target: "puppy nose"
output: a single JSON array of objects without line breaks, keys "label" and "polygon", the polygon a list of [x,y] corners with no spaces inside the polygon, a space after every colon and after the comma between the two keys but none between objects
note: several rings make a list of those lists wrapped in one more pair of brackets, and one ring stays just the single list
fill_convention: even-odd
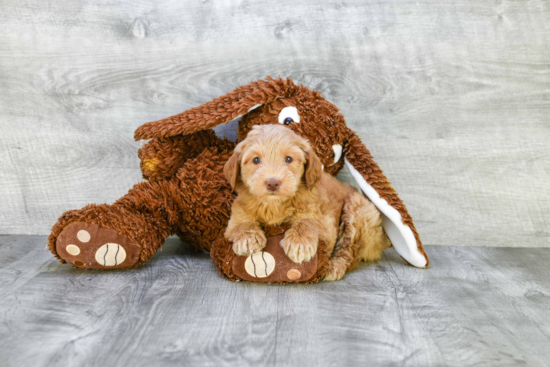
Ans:
[{"label": "puppy nose", "polygon": [[270,178],[266,180],[266,183],[268,190],[273,191],[275,191],[279,189],[280,185],[280,180],[277,178]]}]

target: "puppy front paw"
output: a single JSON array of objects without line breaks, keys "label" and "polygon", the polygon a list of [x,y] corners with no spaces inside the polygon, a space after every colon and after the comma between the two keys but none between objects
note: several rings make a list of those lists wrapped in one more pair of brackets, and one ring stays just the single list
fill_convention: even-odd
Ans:
[{"label": "puppy front paw", "polygon": [[316,236],[301,234],[297,231],[290,228],[285,234],[284,238],[281,242],[281,244],[285,253],[293,262],[298,263],[307,262],[317,253],[318,239]]},{"label": "puppy front paw", "polygon": [[264,232],[260,230],[247,230],[235,238],[233,245],[233,250],[237,255],[244,256],[248,256],[255,252],[261,251],[266,245],[266,238]]}]

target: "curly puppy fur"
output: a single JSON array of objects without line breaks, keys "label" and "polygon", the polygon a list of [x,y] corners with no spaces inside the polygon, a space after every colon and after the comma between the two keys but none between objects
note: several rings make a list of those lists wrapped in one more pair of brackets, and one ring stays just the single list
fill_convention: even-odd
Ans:
[{"label": "curly puppy fur", "polygon": [[[285,254],[296,263],[307,262],[316,254],[319,240],[327,241],[329,253],[334,253],[324,280],[338,280],[361,260],[368,261],[378,260],[383,252],[390,244],[381,226],[380,213],[372,203],[350,186],[323,172],[322,164],[307,141],[283,126],[274,125],[254,126],[245,139],[238,144],[232,156],[224,166],[224,174],[238,195],[234,203],[225,236],[233,245],[233,250],[237,255],[246,256],[263,249],[266,244],[266,237],[262,230],[266,225],[287,224],[291,227],[286,231],[282,244]],[[341,237],[335,250],[342,210],[345,212]]]}]

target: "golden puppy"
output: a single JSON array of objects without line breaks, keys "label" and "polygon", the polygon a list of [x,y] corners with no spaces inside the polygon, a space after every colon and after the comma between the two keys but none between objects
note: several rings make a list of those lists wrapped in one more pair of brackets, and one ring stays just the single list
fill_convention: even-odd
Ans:
[{"label": "golden puppy", "polygon": [[352,269],[361,260],[370,261],[379,259],[382,253],[390,244],[381,226],[380,212],[373,204],[355,189],[324,172],[322,165],[307,141],[283,125],[258,125],[253,127],[245,139],[238,144],[232,156],[224,166],[224,174],[238,195],[233,204],[230,219],[225,234],[226,238],[233,243],[233,250],[238,255],[246,256],[263,249],[266,244],[266,238],[262,229],[263,225],[290,224],[290,229],[286,231],[282,244],[285,253],[293,262],[309,261],[316,253],[319,239],[325,240],[332,255],[325,280],[337,280],[342,278],[347,270]]}]

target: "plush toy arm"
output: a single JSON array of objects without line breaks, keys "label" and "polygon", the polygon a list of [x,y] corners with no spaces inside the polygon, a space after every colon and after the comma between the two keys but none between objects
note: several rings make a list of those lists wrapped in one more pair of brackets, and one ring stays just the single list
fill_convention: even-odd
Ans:
[{"label": "plush toy arm", "polygon": [[428,267],[429,261],[412,220],[405,206],[385,176],[355,132],[350,131],[350,136],[345,148],[345,162],[353,177],[363,192],[382,213],[384,229],[397,252],[409,263],[417,267],[424,268]]},{"label": "plush toy arm", "polygon": [[140,160],[140,165],[144,179],[153,182],[169,178],[174,175],[184,162],[197,156],[206,148],[216,146],[235,145],[225,139],[221,139],[216,136],[213,130],[204,130],[188,135],[176,136],[164,138],[157,138],[153,139],[142,147],[138,153]]}]

